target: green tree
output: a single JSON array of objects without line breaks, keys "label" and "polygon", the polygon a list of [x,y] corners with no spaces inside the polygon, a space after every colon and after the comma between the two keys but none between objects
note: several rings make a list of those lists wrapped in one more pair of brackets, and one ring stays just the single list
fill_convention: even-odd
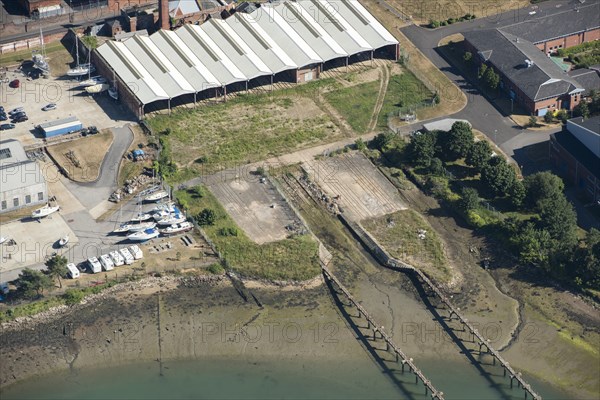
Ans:
[{"label": "green tree", "polygon": [[466,51],[463,55],[463,60],[468,63],[470,63],[472,60],[472,53],[468,51]]},{"label": "green tree", "polygon": [[474,143],[470,148],[466,156],[465,160],[466,164],[471,166],[480,171],[487,164],[490,159],[492,155],[492,150],[490,144],[485,140],[481,140]]},{"label": "green tree", "polygon": [[432,132],[425,132],[420,134],[416,134],[412,136],[408,149],[410,159],[415,165],[429,166],[435,153],[436,138],[436,134]]},{"label": "green tree", "polygon": [[198,224],[203,226],[208,225],[214,225],[214,224],[216,220],[216,214],[214,210],[208,208],[204,208],[196,217],[196,221]]},{"label": "green tree", "polygon": [[585,239],[585,246],[579,249],[579,254],[576,260],[575,267],[575,271],[573,271],[573,275],[581,276],[584,280],[585,284],[594,288],[600,288],[600,231],[592,227],[587,233]]},{"label": "green tree", "polygon": [[491,158],[489,162],[482,168],[481,175],[481,181],[491,194],[495,196],[503,197],[509,194],[509,191],[513,185],[516,179],[515,170],[501,157],[497,156]]},{"label": "green tree", "polygon": [[544,116],[544,122],[548,124],[552,123],[554,119],[553,116],[552,112],[548,111]]},{"label": "green tree", "polygon": [[533,263],[545,268],[548,264],[553,246],[553,242],[548,231],[541,229],[536,229],[533,223],[528,222],[516,238],[520,248],[520,261],[524,263]]},{"label": "green tree", "polygon": [[444,135],[445,140],[444,153],[448,160],[454,160],[466,157],[474,143],[474,136],[471,127],[467,122],[457,121],[452,126],[451,130]]},{"label": "green tree", "polygon": [[489,67],[485,72],[484,78],[487,85],[487,86],[493,90],[495,90],[498,88],[500,81],[500,76],[495,72],[493,68]]},{"label": "green tree", "polygon": [[545,171],[527,176],[524,181],[526,192],[525,205],[529,208],[534,210],[540,212],[545,201],[552,198],[563,196],[564,184],[561,178],[551,172]]},{"label": "green tree", "polygon": [[58,279],[59,284],[62,289],[62,283],[61,278],[67,276],[68,270],[66,266],[68,262],[67,258],[61,255],[55,255],[46,261],[45,265],[47,266],[47,271],[48,275],[53,279]]},{"label": "green tree", "polygon": [[373,148],[385,153],[389,150],[388,146],[389,147],[393,140],[395,136],[394,132],[389,131],[387,132],[381,133],[375,136],[369,144]]},{"label": "green tree", "polygon": [[439,176],[444,176],[445,174],[445,170],[444,166],[442,162],[439,158],[435,157],[433,159],[432,157],[429,167],[429,172],[434,175]]},{"label": "green tree", "polygon": [[488,68],[486,64],[481,64],[478,71],[478,78],[481,79],[484,77]]},{"label": "green tree", "polygon": [[41,296],[44,290],[51,288],[53,285],[51,278],[39,271],[26,268],[21,271],[15,283],[17,287],[17,291],[25,298],[33,298]]},{"label": "green tree", "polygon": [[536,127],[538,124],[537,118],[536,117],[532,115],[531,117],[530,115],[527,126],[530,127]]},{"label": "green tree", "polygon": [[547,230],[551,238],[557,241],[557,249],[563,253],[572,251],[577,242],[577,223],[576,214],[572,205],[561,192],[561,195],[546,200],[540,212],[540,225]]},{"label": "green tree", "polygon": [[526,190],[525,186],[523,182],[519,180],[515,180],[509,191],[509,195],[511,204],[517,209],[521,207],[526,196]]},{"label": "green tree", "polygon": [[600,113],[600,91],[599,91],[592,89],[589,93],[590,102],[589,105],[589,109],[590,113],[594,115],[598,113]]},{"label": "green tree", "polygon": [[467,187],[463,187],[460,194],[461,197],[458,201],[458,206],[461,211],[466,212],[470,210],[476,209],[479,205],[480,199],[478,191],[474,188]]},{"label": "green tree", "polygon": [[590,111],[587,102],[583,101],[581,101],[573,110],[574,116],[580,116],[586,119],[590,117]]}]

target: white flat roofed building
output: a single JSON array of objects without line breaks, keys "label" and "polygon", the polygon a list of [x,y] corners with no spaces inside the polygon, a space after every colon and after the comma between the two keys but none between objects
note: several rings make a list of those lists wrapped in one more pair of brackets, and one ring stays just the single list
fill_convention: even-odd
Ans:
[{"label": "white flat roofed building", "polygon": [[376,57],[398,60],[399,42],[356,0],[337,1],[323,0],[299,0],[264,3],[248,13],[238,12],[224,20],[210,19],[201,25],[186,24],[173,32],[160,30],[149,37],[135,36],[119,42],[111,41],[99,46],[94,54],[94,63],[102,75],[113,78],[120,94],[120,98],[139,118],[150,108],[171,108],[175,99],[176,104],[190,102],[202,98],[225,96],[229,93],[276,82],[304,82],[319,78],[321,71]]},{"label": "white flat roofed building", "polygon": [[10,212],[25,207],[46,203],[48,200],[46,183],[38,163],[29,159],[21,145],[17,140],[11,139],[0,141],[0,213]]}]

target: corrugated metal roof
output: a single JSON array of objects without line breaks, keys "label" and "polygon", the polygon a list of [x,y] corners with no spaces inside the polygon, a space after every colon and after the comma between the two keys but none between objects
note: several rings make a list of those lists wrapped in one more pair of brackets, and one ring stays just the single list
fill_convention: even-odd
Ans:
[{"label": "corrugated metal roof", "polygon": [[157,100],[167,99],[217,86],[223,86],[331,60],[399,43],[357,0],[336,1],[324,0],[301,0],[265,4],[251,13],[239,13],[225,20],[211,20],[199,26],[187,24],[173,32],[159,31],[148,38],[135,36],[122,42],[107,42],[97,48],[98,52],[111,66],[119,77],[131,87],[142,104],[147,104]]}]

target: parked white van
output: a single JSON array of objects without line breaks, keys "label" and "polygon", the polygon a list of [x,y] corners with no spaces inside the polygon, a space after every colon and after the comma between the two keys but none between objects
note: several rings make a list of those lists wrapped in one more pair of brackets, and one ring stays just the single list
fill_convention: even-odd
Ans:
[{"label": "parked white van", "polygon": [[68,271],[67,276],[71,279],[76,279],[80,277],[80,272],[74,263],[68,263],[66,267],[67,267]]},{"label": "parked white van", "polygon": [[98,273],[102,271],[102,267],[100,263],[96,257],[92,257],[88,259],[88,263],[90,267],[91,272],[95,274],[96,273]]}]

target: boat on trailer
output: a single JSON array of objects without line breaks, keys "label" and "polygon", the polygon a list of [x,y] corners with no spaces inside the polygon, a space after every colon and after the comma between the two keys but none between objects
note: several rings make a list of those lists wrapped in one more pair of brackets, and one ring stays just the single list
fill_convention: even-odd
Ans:
[{"label": "boat on trailer", "polygon": [[57,206],[51,206],[47,203],[45,206],[38,209],[34,211],[31,215],[32,218],[37,219],[43,218],[55,212],[59,211],[60,207],[61,206],[55,205]]}]

